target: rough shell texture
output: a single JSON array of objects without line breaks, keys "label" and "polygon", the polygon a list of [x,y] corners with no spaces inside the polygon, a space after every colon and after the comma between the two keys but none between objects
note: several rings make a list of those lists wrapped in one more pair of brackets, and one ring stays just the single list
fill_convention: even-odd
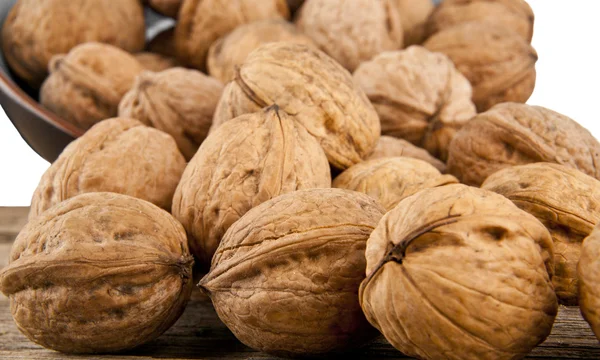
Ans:
[{"label": "rough shell texture", "polygon": [[177,58],[177,53],[175,45],[175,38],[174,40],[175,28],[173,27],[164,30],[156,35],[147,45],[146,49],[150,52],[159,54],[168,57],[173,58]]},{"label": "rough shell texture", "polygon": [[58,55],[53,58],[50,64],[50,75],[43,84],[40,93],[40,103],[61,117],[83,129],[87,129],[100,121],[117,115],[119,103],[122,97],[132,86],[136,77],[143,69],[142,65],[137,61],[135,57],[113,46],[99,43],[85,43],[74,48],[66,55]]},{"label": "rough shell texture", "polygon": [[581,250],[581,255],[577,269],[577,273],[579,280],[579,304],[583,317],[590,325],[597,338],[600,339],[600,288],[599,284],[600,280],[600,223],[584,241]]},{"label": "rough shell texture", "polygon": [[155,72],[159,72],[175,67],[179,66],[178,61],[174,58],[165,56],[157,53],[147,52],[142,52],[135,55],[136,59],[144,69]]},{"label": "rough shell texture", "polygon": [[159,13],[172,18],[177,18],[180,8],[182,4],[183,0],[148,0],[148,4],[151,8]]},{"label": "rough shell texture", "polygon": [[18,0],[8,15],[2,29],[2,42],[3,54],[8,64],[15,73],[37,89],[48,75],[48,66],[53,56],[67,53],[78,44],[94,41],[111,44],[131,52],[141,51],[145,43],[145,31],[143,10],[139,0],[43,0]]},{"label": "rough shell texture", "polygon": [[312,189],[282,195],[251,210],[229,229],[213,259],[211,270],[199,284],[209,293],[218,315],[240,341],[253,348],[265,352],[286,355],[307,355],[345,349],[358,346],[370,340],[373,329],[368,324],[360,308],[357,296],[359,284],[364,277],[366,240],[385,211],[374,200],[363,194],[339,189]]},{"label": "rough shell texture", "polygon": [[300,33],[294,25],[282,19],[271,19],[252,23],[240,26],[230,33],[216,41],[210,48],[207,61],[207,65],[210,75],[215,77],[225,83],[235,79],[235,68],[243,63],[247,56],[254,50],[263,44],[272,42],[285,41],[313,45],[312,41],[306,36]]},{"label": "rough shell texture", "polygon": [[492,192],[457,184],[424,190],[405,199],[394,209],[385,215],[369,238],[366,251],[367,267],[367,278],[361,285],[359,298],[367,319],[380,330],[391,344],[405,354],[423,359],[521,359],[549,335],[559,306],[548,274],[552,271],[552,241],[546,228],[534,217],[519,209],[507,199]]},{"label": "rough shell texture", "polygon": [[261,0],[259,5],[253,0],[183,0],[183,2],[175,32],[175,42],[180,61],[186,65],[199,69],[204,70],[207,55],[210,47],[214,41],[233,30],[240,25],[260,20],[278,18],[289,18],[289,10],[285,0]]},{"label": "rough shell texture", "polygon": [[533,11],[526,1],[522,0],[444,0],[431,15],[427,24],[427,33],[430,35],[459,24],[474,21],[481,22],[509,29],[517,33],[528,42],[531,42],[533,34],[534,16]]},{"label": "rough shell texture", "polygon": [[26,225],[16,239],[11,252],[9,265],[0,272],[0,290],[10,298],[12,315],[19,329],[32,341],[48,348],[70,353],[113,352],[131,348],[156,338],[173,324],[183,311],[193,287],[191,275],[193,261],[187,247],[184,229],[172,216],[150,203],[124,195],[109,193],[93,193],[80,195],[57,205]]},{"label": "rough shell texture", "polygon": [[192,158],[199,146],[206,137],[212,122],[213,114],[221,94],[223,87],[219,81],[203,74],[199,71],[180,68],[174,68],[159,73],[143,72],[137,79],[133,87],[123,98],[119,107],[119,116],[133,118],[141,121],[147,125],[152,126],[173,136],[181,152],[188,160]]},{"label": "rough shell texture", "polygon": [[31,219],[58,203],[82,193],[107,191],[129,195],[149,201],[165,209],[170,209],[173,194],[186,165],[185,159],[178,150],[174,140],[168,135],[158,130],[145,126],[136,120],[124,118],[116,118],[103,121],[67,146],[58,158],[43,175],[33,195],[29,217]]},{"label": "rough shell texture", "polygon": [[354,74],[354,80],[365,92],[371,101],[380,117],[382,134],[403,138],[418,146],[423,147],[436,157],[446,160],[448,147],[455,133],[477,113],[471,99],[473,90],[467,79],[457,71],[452,62],[443,54],[431,52],[419,46],[411,46],[407,50],[382,53],[370,61],[360,65]]},{"label": "rough shell texture", "polygon": [[363,91],[354,84],[351,75],[331,58],[314,47],[300,44],[277,42],[263,45],[251,53],[239,69],[235,80],[226,87],[216,110],[212,126],[219,126],[224,122],[243,114],[256,111],[261,107],[276,104],[284,111],[290,114],[306,128],[310,134],[317,138],[332,165],[338,168],[343,169],[361,161],[370,155],[377,143],[380,133],[380,122],[376,112]]},{"label": "rough shell texture", "polygon": [[305,129],[274,106],[257,113],[244,115],[225,124],[209,135],[186,169],[173,199],[173,214],[184,226],[188,232],[191,250],[204,265],[208,265],[225,231],[246,212],[257,205],[282,194],[302,189],[332,186],[330,170],[325,156],[317,141],[307,133]]},{"label": "rough shell texture", "polygon": [[434,3],[430,0],[392,0],[400,16],[404,34],[404,46],[420,44],[426,39],[425,26],[427,20],[434,8]]},{"label": "rough shell texture", "polygon": [[538,58],[535,50],[530,44],[517,34],[507,29],[482,23],[472,22],[455,26],[436,33],[425,42],[424,46],[430,50],[446,54],[454,63],[459,71],[464,74],[473,86],[473,100],[480,112],[486,110],[499,103],[506,102],[526,102],[534,90],[536,77],[535,64]]},{"label": "rough shell texture", "polygon": [[346,189],[364,193],[378,200],[381,205],[388,211],[392,210],[401,200],[423,189],[458,183],[457,179],[450,175],[443,175],[431,165],[424,161],[407,157],[391,157],[365,161],[351,167],[335,178],[332,187]]},{"label": "rough shell texture", "polygon": [[545,108],[512,103],[498,105],[486,112],[478,115],[457,133],[449,148],[448,171],[464,183],[478,186],[491,174],[501,169],[512,166],[538,162],[548,162],[561,164],[581,171],[595,178],[600,179],[600,143],[584,128],[570,118]]},{"label": "rough shell texture", "polygon": [[387,157],[397,157],[401,156],[405,157],[409,157],[425,161],[433,166],[440,172],[444,173],[446,170],[446,164],[431,155],[425,150],[416,146],[405,140],[396,138],[389,136],[381,136],[374,151],[367,159],[368,160],[377,159]]},{"label": "rough shell texture", "polygon": [[400,49],[403,43],[403,30],[399,14],[394,8],[391,0],[307,0],[301,9],[296,22],[300,30],[313,39],[316,45],[350,71],[356,69],[360,63],[367,60],[384,51]]},{"label": "rough shell texture", "polygon": [[549,163],[535,163],[526,165],[507,168],[493,174],[483,183],[482,188],[496,192],[508,198],[520,208],[535,216],[548,228],[554,243],[555,261],[555,274],[553,278],[554,287],[560,302],[569,305],[577,305],[577,296],[578,286],[576,269],[580,256],[581,244],[583,240],[600,220],[600,181],[581,172],[561,165]]}]

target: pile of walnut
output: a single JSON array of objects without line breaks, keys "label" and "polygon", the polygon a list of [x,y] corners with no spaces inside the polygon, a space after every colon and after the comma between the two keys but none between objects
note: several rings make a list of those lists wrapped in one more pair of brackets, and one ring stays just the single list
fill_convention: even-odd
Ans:
[{"label": "pile of walnut", "polygon": [[88,132],[69,145],[42,178],[32,200],[30,221],[14,243],[10,264],[0,272],[0,290],[10,298],[12,314],[20,330],[34,342],[66,353],[103,353],[127,350],[158,337],[180,317],[193,289],[192,267],[203,278],[198,285],[210,297],[218,315],[241,342],[257,350],[284,356],[316,355],[359,347],[381,333],[402,353],[424,359],[522,359],[549,335],[560,304],[580,305],[583,315],[600,337],[600,226],[600,145],[596,139],[576,122],[551,110],[524,104],[534,90],[536,51],[531,47],[534,13],[524,0],[446,0],[436,7],[428,0],[147,0],[144,4],[176,20],[176,25],[144,45],[144,15],[141,0],[18,0],[1,32],[6,60],[16,74],[39,91],[42,105]]}]

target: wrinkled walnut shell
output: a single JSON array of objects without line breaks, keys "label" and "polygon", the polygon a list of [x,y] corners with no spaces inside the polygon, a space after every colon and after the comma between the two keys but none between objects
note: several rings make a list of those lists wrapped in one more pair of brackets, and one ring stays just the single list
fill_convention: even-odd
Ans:
[{"label": "wrinkled walnut shell", "polygon": [[228,230],[213,259],[211,270],[198,284],[208,292],[219,317],[241,342],[257,350],[280,355],[310,355],[345,349],[362,345],[373,337],[373,330],[366,321],[358,303],[357,294],[360,282],[364,277],[365,260],[364,253],[367,238],[385,211],[374,200],[364,194],[338,189],[312,189],[285,194],[262,204],[248,212]]},{"label": "wrinkled walnut shell", "polygon": [[558,309],[558,304],[549,275],[552,271],[552,240],[546,228],[533,216],[519,209],[507,199],[492,192],[457,184],[423,190],[401,201],[399,205],[383,217],[367,242],[367,279],[361,284],[359,298],[367,319],[378,328],[391,344],[406,355],[428,360],[449,359],[521,359],[549,335]]},{"label": "wrinkled walnut shell", "polygon": [[147,52],[136,53],[135,56],[136,59],[144,69],[154,72],[160,72],[172,68],[179,66],[178,62],[175,58],[167,57],[163,55],[157,53]]},{"label": "wrinkled walnut shell", "polygon": [[577,275],[579,279],[579,305],[584,319],[589,323],[591,328],[598,339],[600,339],[600,288],[599,284],[600,280],[600,224],[598,224],[587,238],[583,242],[581,250],[581,256],[577,268]]},{"label": "wrinkled walnut shell", "polygon": [[148,4],[152,9],[161,14],[173,18],[177,18],[180,9],[182,4],[183,0],[147,0]]},{"label": "wrinkled walnut shell", "polygon": [[416,146],[405,140],[389,136],[381,136],[374,151],[366,160],[377,159],[387,157],[397,157],[401,156],[405,157],[409,157],[425,161],[435,167],[439,172],[444,173],[446,172],[446,164],[431,155],[425,150]]},{"label": "wrinkled walnut shell", "polygon": [[0,272],[0,290],[10,298],[11,311],[19,330],[34,342],[48,348],[69,353],[81,353],[114,352],[132,348],[154,339],[168,329],[182,313],[192,291],[192,258],[188,252],[184,228],[168,213],[147,202],[127,196],[113,193],[91,193],[77,196],[57,205],[26,225],[16,239],[11,252],[10,264]]},{"label": "wrinkled walnut shell", "polygon": [[404,46],[417,45],[422,43],[426,39],[425,25],[431,13],[435,7],[433,1],[429,0],[392,0],[392,1],[400,16],[404,34]]}]

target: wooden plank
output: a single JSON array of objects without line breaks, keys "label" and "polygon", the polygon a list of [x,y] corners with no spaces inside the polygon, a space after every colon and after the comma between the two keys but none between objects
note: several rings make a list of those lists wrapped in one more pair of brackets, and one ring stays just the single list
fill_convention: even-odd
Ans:
[{"label": "wooden plank", "polygon": [[12,242],[18,233],[27,222],[27,218],[29,211],[29,207],[0,207],[0,243],[12,243]]}]

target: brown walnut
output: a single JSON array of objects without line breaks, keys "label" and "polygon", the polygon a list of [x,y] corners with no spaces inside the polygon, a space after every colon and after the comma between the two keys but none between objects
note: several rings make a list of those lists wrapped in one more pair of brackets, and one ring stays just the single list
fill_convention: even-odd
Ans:
[{"label": "brown walnut", "polygon": [[95,192],[113,192],[133,196],[153,203],[165,209],[170,209],[173,195],[186,164],[172,137],[158,130],[145,126],[137,120],[122,118],[116,118],[102,121],[66,147],[57,159],[44,174],[32,198],[29,218],[32,219],[58,203],[82,193]]},{"label": "brown walnut", "polygon": [[600,224],[598,224],[587,238],[583,242],[581,250],[581,256],[577,268],[577,274],[579,281],[579,305],[584,319],[589,323],[591,328],[598,339],[600,339],[600,267]]},{"label": "brown walnut", "polygon": [[459,184],[423,190],[401,201],[399,205],[384,216],[369,238],[366,249],[367,275],[360,288],[359,298],[367,319],[378,328],[391,344],[406,355],[428,360],[451,359],[521,359],[549,335],[558,309],[558,304],[550,278],[552,271],[552,240],[546,228],[533,216],[521,210],[501,195]]},{"label": "brown walnut", "polygon": [[227,85],[217,107],[213,121],[213,127],[217,127],[227,121],[243,114],[257,111],[262,107],[275,104],[298,121],[319,141],[325,152],[330,163],[337,168],[344,169],[367,158],[375,147],[380,135],[380,122],[375,110],[362,90],[354,84],[352,77],[345,69],[324,53],[311,46],[294,43],[277,42],[263,45],[251,53],[237,72],[235,80]]},{"label": "brown walnut", "polygon": [[159,72],[162,71],[179,66],[178,61],[174,58],[165,56],[157,53],[147,52],[136,53],[135,56],[136,59],[144,69],[155,72]]},{"label": "brown walnut", "polygon": [[444,173],[446,172],[446,164],[431,155],[424,149],[418,147],[405,140],[389,136],[381,136],[374,151],[366,160],[377,159],[387,157],[397,157],[401,156],[405,157],[409,157],[425,161],[435,167],[439,172]]},{"label": "brown walnut", "polygon": [[182,154],[189,160],[196,152],[199,146],[206,137],[212,122],[213,113],[221,94],[223,86],[219,81],[203,74],[199,71],[180,68],[173,68],[159,73],[145,72],[139,75],[133,87],[123,98],[119,107],[119,116],[137,119],[147,125],[152,126],[173,136]]},{"label": "brown walnut", "polygon": [[317,46],[347,69],[353,72],[361,62],[369,60],[376,55],[385,51],[400,49],[403,43],[403,30],[399,14],[394,7],[392,0],[306,0],[300,11],[296,22],[299,29],[311,38]]},{"label": "brown walnut", "polygon": [[152,9],[161,14],[173,18],[177,18],[180,9],[182,4],[183,0],[148,0],[148,4]]},{"label": "brown walnut", "polygon": [[175,43],[179,60],[186,65],[201,70],[206,69],[206,60],[209,49],[213,42],[243,24],[266,19],[281,18],[287,19],[290,15],[286,0],[261,0],[259,4],[254,0],[183,0],[183,1],[175,31]]},{"label": "brown walnut", "polygon": [[392,0],[392,1],[400,16],[404,34],[404,46],[417,45],[422,43],[426,39],[425,25],[431,13],[435,8],[434,3],[430,0]]},{"label": "brown walnut", "polygon": [[443,175],[435,168],[424,161],[407,157],[392,157],[365,161],[351,167],[335,178],[332,187],[362,192],[376,199],[388,211],[392,210],[401,200],[423,189],[458,183],[457,179],[451,175]]},{"label": "brown walnut", "polygon": [[192,291],[192,258],[188,251],[184,229],[171,215],[148,202],[120,194],[108,193],[91,193],[77,196],[59,204],[27,224],[19,234],[12,248],[9,265],[0,272],[0,290],[10,298],[11,312],[19,330],[32,341],[45,347],[67,353],[81,353],[114,352],[132,348],[154,339],[169,328],[181,315]]},{"label": "brown walnut", "polygon": [[411,46],[407,50],[382,53],[371,60],[360,65],[354,74],[354,80],[363,89],[374,106],[380,118],[382,134],[405,139],[416,145],[424,148],[433,155],[445,161],[447,157],[447,148],[455,133],[477,113],[471,100],[472,88],[466,78],[457,71],[452,62],[443,54],[431,52],[419,46]]},{"label": "brown walnut", "polygon": [[209,135],[187,167],[174,195],[172,213],[187,229],[191,251],[203,265],[208,265],[226,230],[250,209],[274,197],[296,190],[331,186],[331,177],[328,162],[318,142],[301,126],[291,118],[274,106],[256,113],[244,115],[224,124]]},{"label": "brown walnut", "polygon": [[285,194],[262,204],[248,212],[228,230],[213,259],[211,269],[199,284],[210,296],[219,317],[241,342],[257,350],[280,355],[302,356],[329,352],[359,346],[370,340],[374,335],[360,308],[357,296],[359,284],[364,277],[365,261],[364,255],[366,240],[385,211],[374,200],[364,194],[338,189],[311,189]]},{"label": "brown walnut", "polygon": [[600,220],[600,181],[581,172],[558,164],[546,163],[536,163],[526,165],[507,168],[493,174],[483,183],[482,188],[496,192],[508,198],[520,208],[535,216],[548,228],[554,243],[554,254],[555,272],[553,280],[554,287],[560,302],[566,305],[577,305],[578,301],[577,297],[578,285],[576,269],[580,256],[581,244],[584,238],[590,234],[594,227]]},{"label": "brown walnut", "polygon": [[471,83],[473,87],[473,101],[480,112],[487,110],[496,104],[506,102],[514,102],[525,103],[529,98],[534,90],[536,78],[535,64],[538,58],[537,53],[533,47],[519,35],[508,29],[483,23],[469,22],[445,29],[431,36],[423,45],[430,50],[446,54],[454,63],[456,67]]},{"label": "brown walnut", "polygon": [[466,184],[478,186],[491,174],[501,169],[512,166],[538,162],[548,162],[561,164],[581,171],[600,180],[600,168],[595,164],[600,164],[600,143],[584,128],[570,118],[545,108],[514,103],[498,104],[489,111],[479,114],[457,133],[449,148],[448,171]]},{"label": "brown walnut", "polygon": [[137,61],[135,57],[113,46],[99,43],[87,43],[75,47],[66,55],[58,55],[53,58],[50,64],[50,75],[43,84],[40,93],[40,100],[41,104],[64,119],[84,129],[88,129],[100,121],[117,115],[119,103],[122,97],[132,86],[136,77],[143,69],[142,65]]},{"label": "brown walnut", "polygon": [[145,30],[143,10],[139,0],[43,0],[18,0],[10,11],[2,29],[2,42],[3,54],[10,68],[31,86],[38,89],[48,74],[48,67],[53,56],[67,53],[74,47],[83,43],[96,41],[113,45],[130,52],[136,52],[143,49],[145,42]]}]

